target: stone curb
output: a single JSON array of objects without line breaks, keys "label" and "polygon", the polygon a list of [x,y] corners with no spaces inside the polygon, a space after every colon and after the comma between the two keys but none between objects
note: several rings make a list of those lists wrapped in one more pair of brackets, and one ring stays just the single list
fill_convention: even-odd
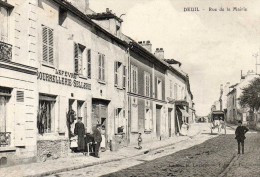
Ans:
[{"label": "stone curb", "polygon": [[[163,148],[168,147],[173,145],[184,141],[189,140],[190,136],[186,136],[186,138],[177,142],[171,143],[166,145],[153,148],[144,149],[142,150],[138,153],[134,155],[130,156],[123,156],[120,158],[112,159],[108,160],[104,160],[97,162],[93,162],[85,164],[68,167],[63,168],[40,173],[38,174],[32,175],[28,175],[25,177],[39,177],[46,176],[58,173],[74,170],[84,168],[91,166],[107,163],[112,162],[119,161],[123,159],[129,158],[137,156],[142,155],[146,152],[154,151]],[[200,132],[199,130],[199,132],[192,136],[191,137],[197,136]]]}]

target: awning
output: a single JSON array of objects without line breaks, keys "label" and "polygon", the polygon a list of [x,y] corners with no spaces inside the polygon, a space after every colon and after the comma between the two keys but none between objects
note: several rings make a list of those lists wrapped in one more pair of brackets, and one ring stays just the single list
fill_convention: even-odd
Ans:
[{"label": "awning", "polygon": [[190,114],[185,110],[181,108],[178,109],[182,112],[182,116],[185,117],[190,117]]}]

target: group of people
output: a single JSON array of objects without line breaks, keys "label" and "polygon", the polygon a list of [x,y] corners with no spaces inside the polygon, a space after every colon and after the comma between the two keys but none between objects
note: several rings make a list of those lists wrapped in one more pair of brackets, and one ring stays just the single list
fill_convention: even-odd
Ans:
[{"label": "group of people", "polygon": [[101,129],[101,125],[99,124],[97,124],[95,128],[93,130],[93,136],[88,136],[87,138],[84,124],[82,122],[82,117],[78,117],[78,120],[76,124],[75,125],[74,132],[74,136],[77,136],[77,151],[85,153],[86,151],[87,146],[89,145],[90,149],[87,150],[91,151],[89,150],[93,148],[94,154],[95,157],[99,158],[100,156],[100,147],[102,140]]}]

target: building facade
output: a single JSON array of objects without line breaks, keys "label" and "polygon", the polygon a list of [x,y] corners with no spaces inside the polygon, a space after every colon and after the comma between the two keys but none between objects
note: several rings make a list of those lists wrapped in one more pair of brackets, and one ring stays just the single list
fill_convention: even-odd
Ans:
[{"label": "building facade", "polygon": [[180,129],[176,128],[177,114],[181,117],[178,121],[192,123],[191,112],[194,112],[191,92],[188,77],[165,61],[162,49],[158,50],[153,54],[151,48],[151,44],[148,40],[138,43],[121,33],[121,26],[123,21],[108,9],[103,13],[96,13],[89,8],[88,1],[60,0],[27,0],[23,1],[13,0],[0,1],[0,70],[0,134],[1,138],[0,151],[0,158],[8,164],[41,160],[48,158],[65,157],[71,151],[70,140],[74,135],[74,128],[78,117],[82,117],[85,126],[86,134],[91,134],[97,123],[102,125],[104,142],[107,149],[114,149],[131,144],[137,143],[137,136],[141,131],[144,142],[163,139],[175,135]]}]

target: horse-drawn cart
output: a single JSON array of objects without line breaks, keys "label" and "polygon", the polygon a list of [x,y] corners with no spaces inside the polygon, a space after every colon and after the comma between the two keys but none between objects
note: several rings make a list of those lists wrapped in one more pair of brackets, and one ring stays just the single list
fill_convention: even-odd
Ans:
[{"label": "horse-drawn cart", "polygon": [[226,133],[226,128],[225,115],[223,111],[212,111],[210,119],[210,123],[211,133],[211,135],[216,128],[218,131],[218,133],[221,133],[223,129],[225,135]]}]

